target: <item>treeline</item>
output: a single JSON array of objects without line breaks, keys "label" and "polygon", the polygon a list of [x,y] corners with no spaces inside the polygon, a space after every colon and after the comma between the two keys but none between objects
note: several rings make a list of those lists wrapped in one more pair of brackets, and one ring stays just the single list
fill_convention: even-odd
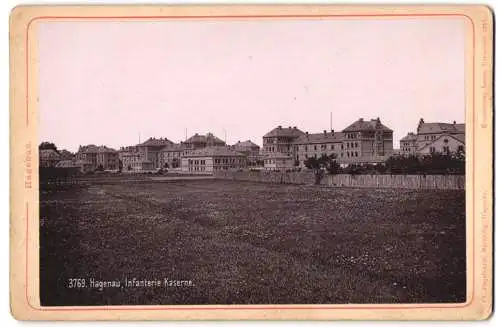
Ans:
[{"label": "treeline", "polygon": [[341,167],[336,160],[334,155],[327,156],[325,155],[319,158],[309,158],[303,163],[306,167],[313,170],[319,174],[325,173],[332,174],[415,174],[430,175],[465,174],[465,153],[456,153],[454,154],[435,154],[424,156],[392,156],[383,163],[375,164],[352,164],[345,167]]}]

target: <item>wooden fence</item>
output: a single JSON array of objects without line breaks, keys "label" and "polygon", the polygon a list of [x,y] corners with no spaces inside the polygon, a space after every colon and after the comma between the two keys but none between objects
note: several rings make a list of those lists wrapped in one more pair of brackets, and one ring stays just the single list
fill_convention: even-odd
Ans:
[{"label": "wooden fence", "polygon": [[[325,175],[322,179],[320,184],[329,187],[386,188],[419,189],[464,190],[465,186],[465,175],[356,175],[340,174],[338,175]],[[223,179],[282,184],[301,184],[312,185],[316,183],[313,172],[214,172],[214,178]]]}]

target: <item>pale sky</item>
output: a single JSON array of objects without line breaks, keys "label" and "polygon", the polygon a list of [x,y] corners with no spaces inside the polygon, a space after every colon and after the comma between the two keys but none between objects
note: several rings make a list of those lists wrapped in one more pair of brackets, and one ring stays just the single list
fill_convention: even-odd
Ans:
[{"label": "pale sky", "polygon": [[54,142],[60,148],[76,151],[80,144],[101,144],[116,148],[138,143],[140,133],[142,141],[149,137],[166,137],[175,142],[184,141],[186,127],[189,134],[211,132],[223,139],[225,130],[228,144],[249,139],[261,146],[263,134],[277,126],[296,126],[305,132],[315,133],[330,129],[330,112],[333,112],[333,130],[341,130],[359,118],[369,119],[379,117],[383,123],[394,130],[394,145],[399,149],[399,139],[416,128],[419,120],[463,123],[465,118],[465,21],[460,18],[362,19],[334,19],[328,20],[243,21],[97,22],[44,22],[39,24],[40,140]]}]

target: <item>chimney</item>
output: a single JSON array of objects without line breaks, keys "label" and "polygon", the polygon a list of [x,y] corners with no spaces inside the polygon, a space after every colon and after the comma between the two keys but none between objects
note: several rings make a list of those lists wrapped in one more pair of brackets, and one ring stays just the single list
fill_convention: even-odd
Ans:
[{"label": "chimney", "polygon": [[334,129],[331,129],[331,132],[333,136],[334,134]]},{"label": "chimney", "polygon": [[359,121],[362,122],[363,122],[363,118],[359,118]]},{"label": "chimney", "polygon": [[288,129],[291,129],[291,126],[289,126]]},{"label": "chimney", "polygon": [[456,121],[453,121],[454,126],[456,123]]},{"label": "chimney", "polygon": [[297,129],[296,125],[295,127],[294,125],[293,129]]},{"label": "chimney", "polygon": [[281,130],[282,128],[281,124],[280,126],[279,124],[278,129]]},{"label": "chimney", "polygon": [[309,136],[309,132],[307,130],[306,132],[306,136]]},{"label": "chimney", "polygon": [[327,135],[327,131],[325,130],[323,131],[325,136]]}]

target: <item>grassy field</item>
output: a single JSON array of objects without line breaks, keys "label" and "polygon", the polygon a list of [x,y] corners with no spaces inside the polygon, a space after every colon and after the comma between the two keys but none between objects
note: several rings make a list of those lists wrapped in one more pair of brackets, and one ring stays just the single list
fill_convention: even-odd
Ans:
[{"label": "grassy field", "polygon": [[[166,304],[260,304],[464,302],[466,297],[465,256],[465,193],[461,191],[429,191],[357,189],[332,189],[307,186],[261,184],[246,182],[205,180],[195,181],[111,183],[74,187],[59,192],[43,193],[40,200],[41,305]],[[122,281],[132,278],[154,280],[191,280],[191,286],[165,287],[88,287],[91,278],[95,281]],[[85,279],[86,287],[70,288],[71,278]]]}]

